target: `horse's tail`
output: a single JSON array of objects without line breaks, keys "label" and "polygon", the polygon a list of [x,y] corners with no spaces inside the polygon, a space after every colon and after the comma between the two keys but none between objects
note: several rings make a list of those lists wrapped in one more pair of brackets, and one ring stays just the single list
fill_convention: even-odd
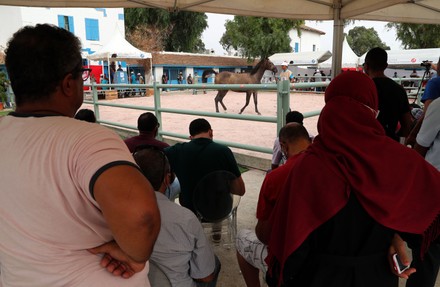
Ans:
[{"label": "horse's tail", "polygon": [[218,74],[215,70],[211,69],[208,69],[204,71],[202,75],[202,83],[207,83],[208,77],[212,74],[216,74],[214,75]]}]

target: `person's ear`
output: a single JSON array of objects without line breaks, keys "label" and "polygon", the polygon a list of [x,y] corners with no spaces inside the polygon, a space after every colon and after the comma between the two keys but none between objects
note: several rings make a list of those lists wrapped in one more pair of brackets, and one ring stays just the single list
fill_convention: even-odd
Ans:
[{"label": "person's ear", "polygon": [[76,81],[71,73],[70,73],[66,75],[61,81],[60,87],[62,91],[66,96],[70,96],[75,95],[76,92],[78,88],[77,85]]},{"label": "person's ear", "polygon": [[209,131],[209,135],[212,140],[213,137],[213,131],[211,128]]}]

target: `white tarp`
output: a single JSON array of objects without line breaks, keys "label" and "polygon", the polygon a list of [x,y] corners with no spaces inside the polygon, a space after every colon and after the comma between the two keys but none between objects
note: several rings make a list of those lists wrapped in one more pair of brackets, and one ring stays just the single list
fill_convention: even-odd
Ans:
[{"label": "white tarp", "polygon": [[376,20],[391,22],[423,23],[440,24],[440,0],[318,0],[280,0],[276,1],[258,0],[146,0],[139,1],[127,0],[10,0],[0,0],[0,5],[52,7],[68,7],[121,8],[139,7],[150,8],[161,8],[173,11],[186,10],[236,15],[270,17],[293,19],[318,20],[334,20],[338,13],[340,19]]},{"label": "white tarp", "polygon": [[334,58],[332,70],[340,72],[342,54],[343,32],[344,25],[343,20],[347,19],[368,20],[375,20],[391,22],[417,23],[422,24],[440,24],[440,0],[309,0],[280,0],[276,1],[258,0],[146,0],[139,1],[127,0],[8,0],[0,0],[0,5],[43,7],[91,7],[98,8],[105,7],[110,8],[121,7],[128,8],[132,7],[161,8],[171,11],[187,10],[192,11],[249,16],[272,17],[291,19],[318,20],[334,20],[333,47],[332,53]]},{"label": "white tarp", "polygon": [[[355,68],[359,66],[359,58],[353,51],[347,41],[346,36],[344,39],[342,50],[342,55],[341,68]],[[320,68],[327,69],[331,68],[333,59],[333,57],[330,58],[324,62],[318,65]]]},{"label": "white tarp", "polygon": [[289,65],[294,66],[305,66],[316,65],[325,61],[331,57],[331,51],[317,51],[313,52],[309,52],[287,53],[276,53],[268,58],[276,65],[281,65],[282,62],[286,61]]},{"label": "white tarp", "polygon": [[[388,58],[388,67],[396,69],[408,69],[421,68],[421,63],[426,60],[431,61],[434,63],[438,62],[440,55],[440,48],[432,48],[428,49],[419,49],[397,50],[387,50]],[[360,63],[363,63],[365,59],[366,53],[360,57]]]},{"label": "white tarp", "polygon": [[[138,49],[126,41],[119,29],[115,29],[113,36],[108,43],[107,43],[98,51],[88,56],[88,59],[93,60],[116,60],[121,61],[141,59],[145,59],[152,58],[151,53],[145,52]],[[112,57],[115,53],[116,57]]]}]

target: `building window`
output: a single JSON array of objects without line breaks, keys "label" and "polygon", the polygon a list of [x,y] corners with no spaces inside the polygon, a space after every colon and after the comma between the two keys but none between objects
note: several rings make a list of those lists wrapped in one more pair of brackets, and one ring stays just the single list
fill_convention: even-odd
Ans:
[{"label": "building window", "polygon": [[295,42],[294,48],[294,52],[297,52],[295,53],[299,52],[299,43],[297,42]]},{"label": "building window", "polygon": [[99,23],[97,19],[90,19],[86,18],[85,21],[86,39],[88,40],[95,41],[99,41]]},{"label": "building window", "polygon": [[74,33],[74,24],[73,17],[71,16],[58,15],[58,27],[59,27],[71,32],[72,33]]},{"label": "building window", "polygon": [[316,46],[317,45],[313,44],[312,49],[312,51],[316,51]]}]

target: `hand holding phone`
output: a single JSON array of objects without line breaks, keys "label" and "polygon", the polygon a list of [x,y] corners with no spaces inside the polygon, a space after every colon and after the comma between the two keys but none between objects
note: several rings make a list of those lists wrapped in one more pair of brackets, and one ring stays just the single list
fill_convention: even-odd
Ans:
[{"label": "hand holding phone", "polygon": [[402,263],[399,256],[398,256],[396,252],[392,257],[393,259],[394,266],[393,266],[395,270],[398,274],[401,274],[410,267],[410,265],[406,265]]}]

